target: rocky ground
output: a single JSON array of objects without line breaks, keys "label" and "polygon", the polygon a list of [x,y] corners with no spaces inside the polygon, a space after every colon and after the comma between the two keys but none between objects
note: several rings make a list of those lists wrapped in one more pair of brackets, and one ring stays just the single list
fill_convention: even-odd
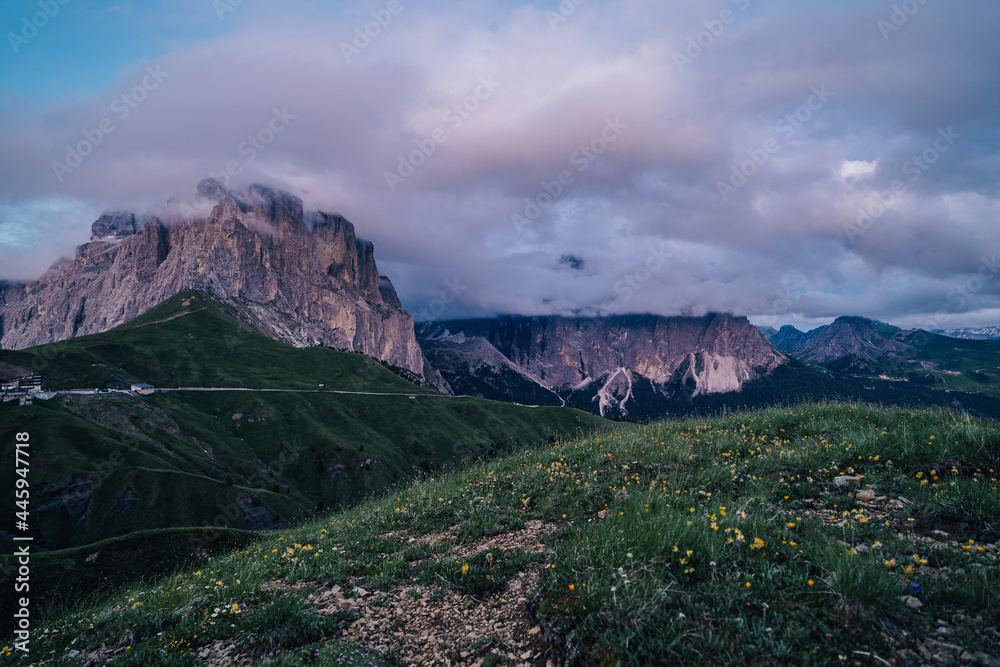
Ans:
[{"label": "rocky ground", "polygon": [[[440,587],[404,586],[380,590],[369,590],[359,586],[315,588],[312,584],[299,583],[294,588],[311,590],[307,599],[322,614],[332,615],[346,610],[360,617],[342,631],[341,638],[386,653],[392,652],[407,664],[477,667],[501,663],[519,667],[554,666],[551,652],[544,641],[541,629],[529,616],[530,597],[546,564],[536,561],[510,580],[505,591],[480,599],[454,592],[443,580]],[[456,546],[444,553],[443,557],[468,557],[492,549],[513,552],[544,554],[551,550],[542,540],[556,529],[555,525],[533,520],[522,530],[503,534]],[[202,650],[199,657],[212,666],[252,664],[251,660],[230,643],[218,642]],[[410,543],[452,541],[455,530],[446,532],[410,537]]]},{"label": "rocky ground", "polygon": [[[545,564],[535,563],[512,579],[504,592],[482,599],[450,592],[447,587],[435,588],[408,586],[370,593],[361,587],[346,592],[337,586],[319,593],[314,602],[326,613],[349,609],[362,616],[343,632],[343,639],[362,642],[379,650],[394,650],[407,663],[433,665],[471,665],[477,667],[490,655],[500,656],[518,666],[551,665],[540,629],[528,616],[528,599]],[[556,527],[534,520],[524,530],[484,539],[452,549],[447,555],[454,557],[466,557],[491,549],[537,553],[544,553],[549,549],[540,541]]]}]

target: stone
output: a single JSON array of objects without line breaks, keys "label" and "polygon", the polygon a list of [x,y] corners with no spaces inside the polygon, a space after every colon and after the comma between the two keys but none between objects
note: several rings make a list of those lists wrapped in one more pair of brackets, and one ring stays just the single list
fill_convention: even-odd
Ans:
[{"label": "stone", "polygon": [[241,508],[243,512],[243,517],[248,529],[254,531],[275,530],[287,528],[288,524],[274,514],[256,498],[248,495],[244,495],[240,497]]},{"label": "stone", "polygon": [[861,476],[839,476],[834,479],[834,484],[838,487],[845,488],[849,486],[860,486],[861,480],[864,478]]},{"label": "stone", "polygon": [[924,605],[918,599],[912,596],[903,596],[901,599],[906,606],[912,609],[919,609]]}]

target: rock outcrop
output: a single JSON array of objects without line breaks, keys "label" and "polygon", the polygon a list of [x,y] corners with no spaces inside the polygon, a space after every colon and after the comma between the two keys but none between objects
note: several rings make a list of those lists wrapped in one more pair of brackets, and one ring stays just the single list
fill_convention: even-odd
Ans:
[{"label": "rock outcrop", "polygon": [[378,276],[372,243],[356,238],[354,226],[338,214],[304,213],[300,198],[256,184],[243,193],[226,193],[217,182],[203,182],[199,187],[200,196],[220,197],[207,219],[178,220],[121,213],[106,214],[93,224],[92,241],[80,247],[74,259],[57,261],[37,282],[6,285],[0,295],[0,343],[7,349],[19,349],[110,329],[139,315],[182,290],[203,290],[234,306],[249,323],[264,334],[300,347],[318,345],[359,352],[420,374],[423,370],[423,359],[413,331],[412,317],[403,309],[388,278]]},{"label": "rock outcrop", "polygon": [[132,212],[107,212],[92,224],[92,240],[96,241],[104,239],[111,240],[118,240],[136,233],[141,230],[141,223],[137,228],[136,217]]}]

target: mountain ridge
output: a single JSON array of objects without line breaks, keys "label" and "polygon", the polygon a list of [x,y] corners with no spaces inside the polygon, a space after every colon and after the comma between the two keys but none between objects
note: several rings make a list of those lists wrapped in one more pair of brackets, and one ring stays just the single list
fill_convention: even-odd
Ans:
[{"label": "mountain ridge", "polygon": [[[462,371],[469,369],[470,346],[476,345],[481,358],[503,359],[536,387],[549,391],[604,416],[629,416],[629,404],[637,401],[633,388],[641,388],[643,395],[670,394],[682,387],[690,396],[739,390],[746,381],[766,375],[785,362],[786,356],[774,348],[746,318],[725,314],[710,314],[703,317],[667,317],[652,315],[623,315],[587,318],[551,316],[502,316],[497,318],[425,323],[418,326],[418,338],[426,354],[453,387]],[[479,369],[496,368],[497,364],[480,363]]]},{"label": "mountain ridge", "polygon": [[835,367],[839,370],[869,370],[889,359],[899,358],[912,347],[899,336],[905,331],[897,327],[862,317],[842,316],[829,325],[810,332],[804,340],[792,349],[793,356],[808,363]]}]

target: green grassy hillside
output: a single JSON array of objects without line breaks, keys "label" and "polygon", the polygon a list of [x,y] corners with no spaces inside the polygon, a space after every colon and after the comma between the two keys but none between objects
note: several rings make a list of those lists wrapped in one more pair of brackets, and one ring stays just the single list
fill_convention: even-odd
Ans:
[{"label": "green grassy hillside", "polygon": [[[309,516],[313,510],[348,505],[400,481],[482,457],[496,456],[523,442],[560,437],[594,426],[599,420],[583,412],[555,408],[532,409],[471,399],[351,396],[327,394],[221,392],[178,392],[148,397],[122,395],[64,396],[23,408],[12,402],[0,405],[0,442],[5,456],[13,461],[14,433],[28,432],[32,440],[32,529],[41,547],[62,549],[144,529],[210,525],[243,529],[254,528],[243,505],[250,502],[289,526]],[[2,475],[8,507],[13,505],[13,470],[9,467]],[[13,514],[4,519],[3,530],[12,531]]]},{"label": "green grassy hillside", "polygon": [[289,530],[265,535],[262,540],[199,566],[47,621],[28,658],[7,649],[19,665],[44,658],[45,664],[194,665],[239,661],[243,664],[297,665],[398,664],[402,661],[461,664],[699,665],[992,663],[1000,653],[997,557],[1000,552],[1000,426],[938,411],[886,410],[853,405],[821,405],[638,426],[620,424],[587,437],[531,448],[471,468],[401,486],[389,495]]},{"label": "green grassy hillside", "polygon": [[919,332],[910,337],[910,341],[916,344],[918,350],[908,371],[917,374],[925,373],[935,378],[941,386],[955,391],[976,392],[1000,398],[1000,341],[956,339],[938,335]]},{"label": "green grassy hillside", "polygon": [[163,387],[231,387],[315,389],[322,383],[329,389],[355,391],[428,393],[434,391],[418,387],[395,374],[370,357],[318,347],[293,350],[290,346],[257,333],[238,320],[230,308],[198,292],[184,292],[173,297],[132,321],[108,331],[20,351],[0,350],[0,361],[29,368],[45,377],[45,388],[95,388],[141,382]]}]

